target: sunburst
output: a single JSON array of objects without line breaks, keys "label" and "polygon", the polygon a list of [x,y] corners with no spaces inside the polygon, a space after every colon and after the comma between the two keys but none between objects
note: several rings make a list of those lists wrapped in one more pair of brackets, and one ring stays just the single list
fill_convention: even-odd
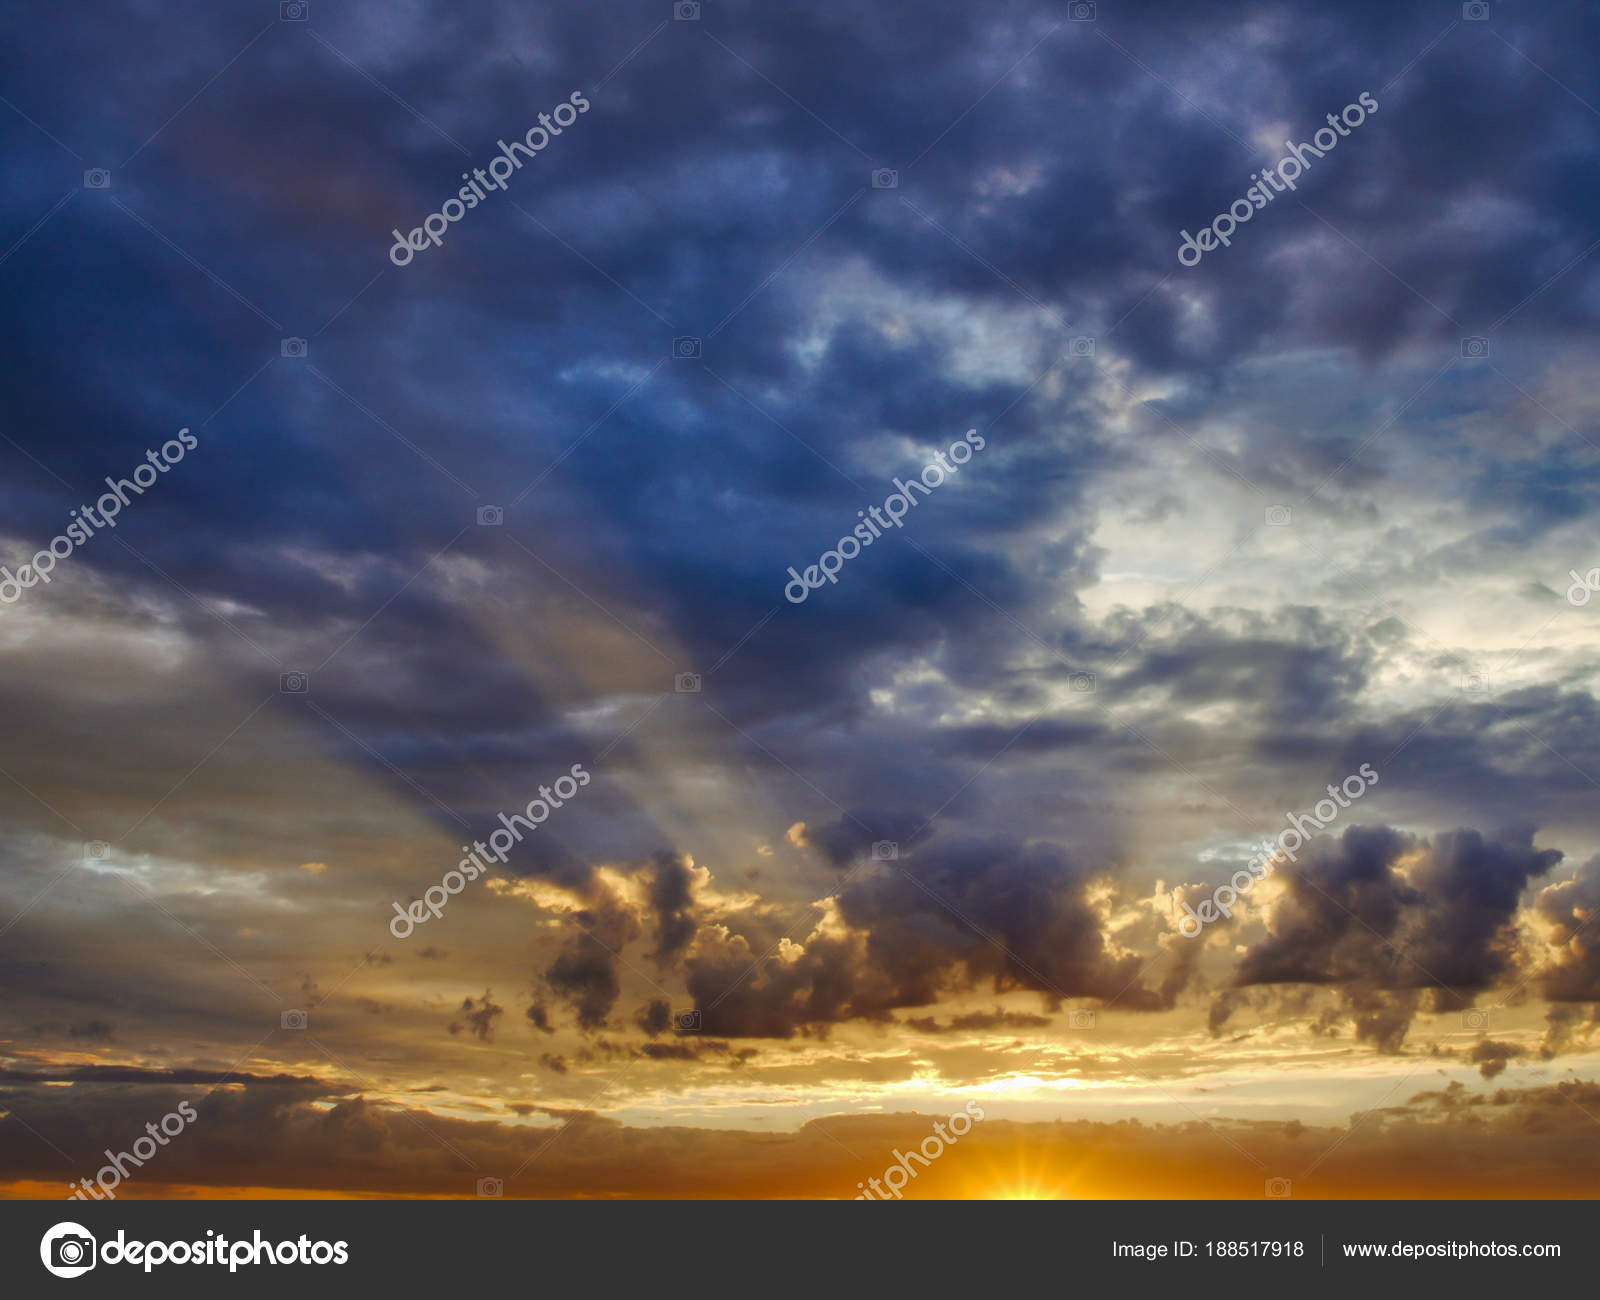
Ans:
[{"label": "sunburst", "polygon": [[997,1153],[971,1172],[974,1198],[997,1200],[1042,1200],[1077,1199],[1083,1195],[1088,1173],[1089,1158],[1081,1158],[1069,1169],[1050,1163],[1037,1148],[1016,1147],[1007,1154]]},{"label": "sunburst", "polygon": [[1025,1200],[1066,1199],[1065,1195],[1059,1187],[1046,1185],[1034,1179],[1003,1184],[992,1189],[982,1198],[994,1200]]}]

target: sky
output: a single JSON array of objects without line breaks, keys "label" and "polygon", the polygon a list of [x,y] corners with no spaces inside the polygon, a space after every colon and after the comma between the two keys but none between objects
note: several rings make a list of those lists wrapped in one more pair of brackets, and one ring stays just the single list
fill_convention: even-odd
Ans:
[{"label": "sky", "polygon": [[0,945],[0,1196],[820,1197],[876,1199],[872,1178],[909,1197],[1593,1197],[1600,1144],[1600,614],[1597,155],[1600,13],[1580,3],[915,3],[226,3],[67,0],[0,13]]}]

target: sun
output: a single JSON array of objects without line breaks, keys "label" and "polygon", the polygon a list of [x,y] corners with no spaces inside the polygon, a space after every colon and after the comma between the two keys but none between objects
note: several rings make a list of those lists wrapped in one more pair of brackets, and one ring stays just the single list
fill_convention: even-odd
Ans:
[{"label": "sun", "polygon": [[1068,1199],[1067,1195],[1059,1188],[1046,1186],[1038,1181],[1005,1183],[992,1189],[983,1199],[998,1200],[1041,1200]]},{"label": "sun", "polygon": [[1044,1200],[1077,1199],[1081,1197],[1088,1162],[1080,1158],[1071,1169],[1048,1160],[1037,1148],[1017,1147],[1002,1155],[996,1153],[984,1162],[985,1167],[973,1172],[972,1182],[974,1198],[993,1200]]}]

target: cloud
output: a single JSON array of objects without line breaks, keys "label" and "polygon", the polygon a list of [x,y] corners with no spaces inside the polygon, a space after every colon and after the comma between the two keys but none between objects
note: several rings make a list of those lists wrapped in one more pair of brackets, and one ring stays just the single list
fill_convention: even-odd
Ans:
[{"label": "cloud", "polygon": [[492,1002],[490,991],[486,990],[482,997],[476,1000],[470,997],[464,999],[458,1012],[459,1020],[453,1020],[449,1026],[450,1035],[456,1035],[465,1030],[480,1041],[487,1041],[492,1037],[496,1019],[503,1013],[504,1008]]},{"label": "cloud", "polygon": [[1508,1063],[1525,1055],[1525,1050],[1515,1044],[1484,1039],[1475,1044],[1467,1054],[1467,1060],[1479,1065],[1481,1077],[1491,1079],[1504,1072]]},{"label": "cloud", "polygon": [[84,1023],[69,1025],[68,1030],[69,1036],[75,1038],[84,1038],[96,1041],[103,1041],[111,1039],[114,1035],[114,1027],[106,1021],[96,1019],[92,1019]]},{"label": "cloud", "polygon": [[656,918],[656,946],[652,955],[660,965],[669,965],[682,953],[694,936],[697,926],[694,916],[692,889],[695,880],[691,860],[662,852],[655,857],[648,890],[648,902]]},{"label": "cloud", "polygon": [[1291,983],[1369,985],[1380,990],[1433,989],[1438,999],[1479,991],[1495,984],[1512,966],[1514,923],[1520,899],[1528,884],[1562,860],[1560,850],[1534,850],[1531,832],[1519,831],[1493,842],[1474,830],[1445,831],[1430,842],[1387,828],[1351,827],[1336,839],[1314,840],[1305,851],[1306,862],[1277,874],[1285,888],[1267,920],[1268,937],[1248,949],[1239,960],[1234,979],[1239,986]]},{"label": "cloud", "polygon": [[[40,1089],[30,1097],[30,1122],[51,1133],[71,1129],[84,1152],[120,1147],[150,1118],[192,1096],[200,1119],[162,1152],[161,1163],[118,1190],[127,1196],[214,1193],[246,1188],[426,1195],[468,1194],[483,1170],[508,1178],[506,1194],[523,1197],[670,1197],[690,1167],[702,1197],[854,1197],[864,1155],[915,1145],[939,1114],[825,1115],[784,1133],[668,1126],[633,1127],[574,1108],[517,1104],[513,1112],[555,1122],[536,1125],[469,1119],[332,1094],[323,1097],[254,1086],[199,1096],[164,1085],[129,1092],[104,1089],[68,1098],[61,1089]],[[1600,1108],[1600,1084],[1569,1081],[1543,1087],[1470,1094],[1456,1084],[1329,1125],[1227,1118],[1174,1123],[1026,1122],[991,1113],[906,1191],[911,1198],[1006,1194],[1006,1152],[1030,1151],[1029,1168],[1047,1194],[1120,1198],[1259,1197],[1266,1170],[1294,1177],[1296,1195],[1331,1197],[1581,1196],[1592,1183],[1592,1122],[1585,1112]],[[13,1179],[59,1180],[60,1158],[8,1115],[0,1120],[0,1161]]]},{"label": "cloud", "polygon": [[1600,1002],[1600,935],[1595,928],[1595,919],[1600,916],[1600,855],[1584,863],[1569,880],[1548,886],[1538,896],[1534,905],[1539,916],[1552,927],[1552,959],[1539,975],[1539,989],[1547,1000],[1557,1003]]},{"label": "cloud", "polygon": [[1088,892],[1098,874],[1053,844],[1023,844],[1003,837],[957,841],[876,866],[875,872],[846,883],[804,943],[785,941],[761,955],[739,936],[704,931],[686,961],[689,991],[706,1018],[706,1029],[731,1037],[788,1037],[854,1019],[886,1021],[893,1010],[933,1005],[944,993],[988,983],[995,992],[1023,989],[1040,993],[1052,1005],[1066,998],[1096,998],[1131,1011],[1170,1008],[1190,976],[1192,957],[1184,951],[1161,986],[1151,988],[1142,978],[1146,964],[1136,953],[1115,953]]},{"label": "cloud", "polygon": [[855,808],[842,815],[834,822],[825,826],[804,828],[801,833],[807,846],[818,848],[832,865],[841,867],[866,854],[880,841],[894,843],[897,852],[902,849],[909,851],[928,834],[928,820],[910,810]]},{"label": "cloud", "polygon": [[22,1070],[11,1067],[0,1067],[0,1081],[22,1084],[70,1083],[216,1085],[233,1082],[252,1086],[329,1087],[327,1082],[314,1077],[283,1074],[263,1075],[246,1072],[208,1070],[188,1067],[154,1068],[125,1065],[81,1065],[35,1070]]},{"label": "cloud", "polygon": [[635,1013],[635,1024],[649,1037],[654,1038],[665,1032],[673,1026],[670,1005],[665,999],[653,999]]},{"label": "cloud", "polygon": [[1053,1023],[1050,1017],[1003,1010],[997,1007],[991,1012],[976,1012],[952,1016],[948,1023],[942,1024],[933,1017],[909,1017],[903,1023],[921,1033],[942,1034],[999,1029],[1024,1029],[1045,1028]]},{"label": "cloud", "polygon": [[637,914],[620,900],[611,886],[596,881],[588,905],[572,914],[571,923],[580,929],[542,975],[552,992],[567,1002],[576,1015],[579,1026],[587,1032],[602,1029],[622,990],[617,970],[619,950],[642,933],[642,926]]},{"label": "cloud", "polygon": [[[1115,49],[1062,22],[1059,0],[927,4],[916,41],[878,9],[734,6],[719,46],[628,0],[599,21],[578,5],[403,6],[384,23],[329,9],[316,27],[347,64],[286,23],[248,50],[227,14],[112,3],[99,27],[54,10],[0,16],[0,81],[64,145],[128,156],[109,189],[63,192],[61,147],[13,113],[3,226],[27,236],[4,256],[0,563],[14,570],[152,445],[190,425],[200,446],[42,586],[0,612],[0,902],[2,1023],[24,1069],[106,1056],[212,1077],[249,1050],[254,1076],[300,1078],[303,1038],[276,1032],[275,999],[312,1008],[317,1041],[400,1090],[450,1077],[587,1094],[599,1072],[636,1060],[644,1089],[738,1059],[707,1044],[776,1038],[750,1068],[786,1070],[805,1113],[874,1071],[1061,1080],[1092,1067],[1052,1042],[1063,999],[1147,1014],[1103,1017],[1097,1032],[1117,1070],[1225,1070],[1233,1016],[1271,1015],[1313,1051],[1403,1052],[1415,1020],[1505,989],[1548,1001],[1504,1039],[1562,1055],[1591,1042],[1600,985],[1600,858],[1563,881],[1528,833],[1433,830],[1530,822],[1587,856],[1600,839],[1600,728],[1588,612],[1563,604],[1564,572],[1593,562],[1600,468],[1579,432],[1597,423],[1591,112],[1564,87],[1592,86],[1600,16],[1584,5],[1455,26],[1419,7],[1335,20],[1301,2],[1124,11]],[[1383,759],[1359,827],[1314,847],[1205,944],[1177,943],[1157,903],[1366,759]],[[579,127],[512,182],[516,209],[491,201],[404,272],[385,262],[390,229],[419,220],[556,79],[604,88]],[[414,898],[554,775],[583,759],[595,779],[450,908],[450,949],[381,950],[387,900]],[[264,1132],[285,1137],[284,1179],[320,1134],[350,1145],[345,1181],[462,1189],[379,1100],[278,1111],[253,1088]],[[1177,233],[1225,207],[1250,173],[1368,85],[1383,109],[1229,247],[1191,270],[1176,265]],[[967,427],[986,450],[802,607],[781,600],[782,581]],[[551,1188],[617,1188],[607,1158],[716,1152],[718,1189],[761,1188],[761,1143],[627,1135],[593,1117],[571,1123],[594,1167],[564,1167]],[[487,990],[511,977],[528,1023],[509,1034]],[[714,1038],[665,1038],[680,996]],[[904,164],[897,190],[874,189],[861,152]],[[1140,1136],[1084,1133],[1116,1153],[1160,1157]],[[1432,1114],[1396,1122],[1433,1159]],[[280,672],[312,666],[309,694],[280,690]],[[679,334],[702,340],[697,362],[666,355]],[[779,1161],[772,1185],[824,1187]],[[280,336],[311,336],[309,357],[282,354]],[[103,859],[81,841],[125,829]],[[1481,1059],[1516,1080],[1531,1061]]]},{"label": "cloud", "polygon": [[[1425,992],[1435,1012],[1471,1007],[1475,995],[1500,983],[1513,969],[1517,958],[1518,910],[1526,887],[1561,861],[1561,851],[1533,849],[1531,831],[1509,831],[1499,840],[1489,840],[1473,829],[1442,833],[1427,841],[1386,828],[1350,827],[1341,837],[1310,842],[1301,865],[1277,873],[1285,888],[1266,919],[1268,935],[1241,954],[1233,976],[1235,986],[1305,984],[1334,986],[1360,1041],[1370,1041],[1382,1052],[1399,1052]],[[1226,1021],[1232,1003],[1213,1004],[1214,1028]]]}]

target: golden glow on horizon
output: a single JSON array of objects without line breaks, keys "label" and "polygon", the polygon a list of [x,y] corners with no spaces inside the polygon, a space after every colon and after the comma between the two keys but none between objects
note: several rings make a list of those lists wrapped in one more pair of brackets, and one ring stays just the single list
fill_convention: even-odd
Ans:
[{"label": "golden glow on horizon", "polygon": [[1003,1153],[986,1154],[981,1167],[973,1170],[969,1176],[970,1197],[974,1199],[1001,1200],[1055,1200],[1083,1198],[1090,1161],[1089,1157],[1080,1158],[1071,1169],[1049,1164],[1038,1150],[1030,1146],[1018,1145]]},{"label": "golden glow on horizon", "polygon": [[1053,1189],[1049,1189],[1037,1184],[1010,1184],[993,1190],[983,1199],[998,1200],[1044,1200],[1069,1199],[1060,1195]]}]

